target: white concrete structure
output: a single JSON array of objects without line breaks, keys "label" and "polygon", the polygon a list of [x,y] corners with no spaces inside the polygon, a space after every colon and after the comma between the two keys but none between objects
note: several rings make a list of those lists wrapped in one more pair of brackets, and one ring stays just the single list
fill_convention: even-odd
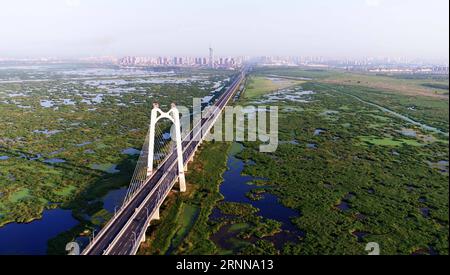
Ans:
[{"label": "white concrete structure", "polygon": [[175,129],[175,139],[176,145],[178,166],[179,176],[180,192],[185,192],[186,190],[183,159],[183,154],[181,138],[181,127],[179,115],[179,112],[174,103],[171,104],[171,108],[168,112],[164,112],[159,108],[159,104],[155,103],[154,102],[151,114],[149,137],[148,161],[147,168],[147,177],[151,176],[153,172],[153,167],[155,140],[155,130],[156,124],[160,119],[165,118],[169,119],[174,125]]}]

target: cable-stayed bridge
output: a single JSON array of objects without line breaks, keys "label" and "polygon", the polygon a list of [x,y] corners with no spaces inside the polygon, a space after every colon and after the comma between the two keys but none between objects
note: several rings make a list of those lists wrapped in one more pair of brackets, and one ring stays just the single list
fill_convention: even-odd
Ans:
[{"label": "cable-stayed bridge", "polygon": [[[133,255],[137,253],[140,243],[145,240],[145,232],[151,221],[159,218],[159,209],[178,179],[180,192],[184,192],[186,188],[184,176],[185,167],[192,160],[197,149],[216,121],[220,116],[223,109],[232,98],[243,82],[246,76],[247,71],[245,67],[232,81],[226,90],[216,101],[213,106],[203,113],[202,118],[194,125],[190,131],[181,132],[178,110],[175,105],[166,113],[160,110],[158,105],[154,103],[149,130],[147,135],[125,198],[121,207],[110,220],[92,240],[82,253],[82,255]],[[156,123],[164,119],[175,126],[175,136],[174,140],[166,131],[167,124]]]}]

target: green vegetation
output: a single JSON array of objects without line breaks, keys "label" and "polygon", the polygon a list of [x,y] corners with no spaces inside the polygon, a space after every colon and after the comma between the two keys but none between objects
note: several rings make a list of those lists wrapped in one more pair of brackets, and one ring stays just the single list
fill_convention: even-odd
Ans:
[{"label": "green vegetation", "polygon": [[246,193],[246,197],[250,199],[250,200],[257,201],[262,199],[263,198],[263,194],[267,191],[264,189],[253,189]]},{"label": "green vegetation", "polygon": [[[257,165],[246,166],[244,173],[252,176],[271,179],[265,184],[274,187],[265,191],[277,195],[285,206],[298,210],[302,215],[293,221],[299,229],[306,232],[306,237],[297,243],[292,242],[286,243],[281,252],[287,254],[365,254],[364,247],[367,242],[374,241],[380,244],[382,254],[411,254],[421,250],[430,253],[448,254],[448,194],[448,174],[442,167],[448,159],[448,136],[428,132],[374,106],[362,102],[351,95],[395,111],[444,130],[448,130],[448,101],[431,97],[418,96],[412,97],[404,94],[354,85],[331,84],[324,75],[302,85],[303,89],[316,92],[305,102],[283,101],[283,106],[279,124],[279,140],[284,141],[295,140],[297,143],[281,142],[276,152],[269,154],[259,153],[259,143],[245,142],[245,149],[238,156],[245,161],[253,160]],[[253,244],[245,253],[265,254],[264,250]],[[401,130],[412,128],[417,136],[405,136]],[[306,77],[296,69],[288,77]],[[279,73],[270,68],[269,74],[285,75],[281,69]],[[364,232],[363,241],[357,237],[355,232]],[[429,163],[442,163],[438,170]],[[307,148],[309,143],[316,144],[316,149]],[[324,129],[322,133],[315,135],[315,129]],[[259,244],[270,251],[266,244]]]},{"label": "green vegetation", "polygon": [[291,68],[285,67],[287,68],[279,68],[261,67],[256,69],[255,74],[263,76],[266,75],[273,75],[278,77],[299,78],[306,78],[319,80],[326,79],[326,78],[339,76],[345,74],[342,72],[333,71],[325,69],[311,69]]},{"label": "green vegetation", "polygon": [[250,205],[232,202],[223,202],[218,205],[218,209],[222,212],[220,213],[227,215],[240,216],[244,217],[255,213],[259,210]]},{"label": "green vegetation", "polygon": [[23,199],[27,199],[25,198],[29,197],[29,189],[23,189],[14,193],[10,196],[10,200],[12,203],[16,203]]},{"label": "green vegetation", "polygon": [[254,235],[255,237],[260,239],[265,237],[272,236],[280,232],[281,230],[281,223],[273,220],[267,219],[261,220],[259,219],[253,222],[253,226],[251,226],[243,230],[242,231],[239,236],[243,238],[243,239],[247,239]]},{"label": "green vegetation", "polygon": [[373,137],[360,137],[361,140],[370,144],[376,145],[387,146],[400,146],[404,144],[405,144],[413,146],[419,146],[423,145],[416,140],[404,139],[381,138],[376,137],[371,136]]},{"label": "green vegetation", "polygon": [[373,89],[371,88],[360,88],[352,86],[321,84],[322,88],[341,93],[345,93],[355,96],[368,102],[382,106],[406,116],[414,120],[439,129],[448,133],[449,127],[449,101],[425,96],[406,96],[399,93]]},{"label": "green vegetation", "polygon": [[[377,89],[382,91],[400,93],[398,94],[413,96],[421,96],[445,99],[448,101],[448,86],[449,80],[448,76],[418,75],[392,75],[369,73],[363,73],[349,72],[341,70],[321,69],[308,69],[286,68],[263,68],[256,69],[255,73],[261,76],[268,75],[274,75],[291,78],[310,78],[316,81],[327,83]],[[446,88],[447,92],[437,91],[436,89],[441,90]]]},{"label": "green vegetation", "polygon": [[444,84],[438,83],[423,83],[422,85],[426,87],[432,88],[436,89],[447,90],[448,93],[449,88],[449,84],[447,83],[442,83]]},{"label": "green vegetation", "polygon": [[253,98],[267,93],[297,85],[303,82],[296,80],[280,79],[276,79],[267,77],[259,77],[255,76],[248,79],[248,85],[245,90],[244,97],[249,98]]},{"label": "green vegetation", "polygon": [[181,208],[183,209],[180,213],[179,225],[178,223],[177,226],[177,230],[172,240],[171,245],[171,246],[176,248],[180,245],[184,238],[191,229],[193,224],[195,221],[197,217],[199,210],[198,206],[194,206],[186,204],[183,204]]},{"label": "green vegetation", "polygon": [[259,240],[252,244],[247,246],[242,250],[242,254],[245,255],[274,255],[278,254],[278,252],[272,242],[264,240]]},{"label": "green vegetation", "polygon": [[235,223],[230,226],[229,231],[234,232],[243,230],[248,229],[250,225],[247,223]]},{"label": "green vegetation", "polygon": [[181,244],[186,235],[191,229],[198,216],[199,210],[197,206],[190,205],[183,202],[183,198],[180,197],[174,198],[173,197],[166,201],[161,213],[163,221],[155,221],[149,229],[150,235],[148,236],[151,244],[149,248],[149,242],[142,245],[141,250],[144,253],[148,253],[149,251],[153,254],[163,254],[170,253]]}]

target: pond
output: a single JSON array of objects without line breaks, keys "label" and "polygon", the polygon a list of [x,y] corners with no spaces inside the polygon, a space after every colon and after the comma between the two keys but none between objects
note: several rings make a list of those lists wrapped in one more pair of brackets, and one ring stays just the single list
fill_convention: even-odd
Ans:
[{"label": "pond", "polygon": [[294,140],[286,141],[279,141],[279,144],[282,144],[280,145],[285,144],[298,145],[300,144],[297,140],[293,139]]},{"label": "pond", "polygon": [[134,148],[126,148],[128,149],[124,149],[122,152],[122,154],[131,155],[131,156],[134,155],[140,155],[141,151]]},{"label": "pond", "polygon": [[86,141],[88,142],[79,143],[81,144],[76,144],[77,147],[84,147],[84,146],[92,144],[92,142],[90,141]]},{"label": "pond", "polygon": [[47,251],[47,242],[54,237],[63,232],[69,230],[77,225],[78,221],[72,217],[72,211],[60,209],[44,210],[42,219],[33,221],[30,223],[10,223],[0,228],[0,255],[7,255],[17,254],[26,255],[45,255]]},{"label": "pond", "polygon": [[[248,198],[246,194],[253,189],[262,188],[249,184],[250,182],[255,181],[267,180],[265,179],[242,175],[242,171],[244,170],[244,162],[236,157],[233,153],[230,153],[227,162],[227,170],[223,176],[223,182],[220,186],[220,192],[224,197],[224,201],[229,202],[235,202],[251,204],[251,205],[260,210],[256,214],[266,218],[276,220],[282,223],[282,229],[297,233],[300,230],[291,222],[291,218],[298,217],[299,213],[296,211],[281,204],[276,196],[269,193],[264,193],[262,199],[255,201]],[[239,151],[243,148],[242,144],[235,144],[235,146],[239,146]]]},{"label": "pond", "polygon": [[323,133],[327,131],[324,129],[322,129],[318,128],[320,129],[315,129],[314,134],[314,136],[319,136]]},{"label": "pond", "polygon": [[34,130],[33,133],[42,134],[48,135],[52,135],[62,132],[61,130],[50,130],[46,129],[44,130]]},{"label": "pond", "polygon": [[417,136],[417,132],[415,130],[411,129],[403,129],[399,132],[403,135],[409,137],[415,137]]},{"label": "pond", "polygon": [[51,100],[41,100],[40,103],[41,107],[48,108],[53,107],[55,105],[53,101]]},{"label": "pond", "polygon": [[45,163],[52,164],[65,163],[66,161],[62,159],[54,158],[50,159],[47,159],[43,161]]},{"label": "pond", "polygon": [[108,192],[108,194],[104,196],[102,200],[104,205],[103,206],[104,209],[111,213],[114,213],[116,209],[120,209],[119,208],[122,204],[124,198],[128,189],[129,188],[125,187],[119,189]]},{"label": "pond", "polygon": [[111,174],[119,173],[121,171],[117,169],[116,170],[117,166],[116,164],[92,164],[90,167],[91,169],[98,170]]},{"label": "pond", "polygon": [[309,149],[317,149],[318,147],[318,145],[314,143],[309,143],[305,146]]},{"label": "pond", "polygon": [[295,88],[297,89],[285,89],[275,92],[269,94],[263,95],[261,99],[256,101],[252,102],[252,104],[261,104],[274,103],[282,101],[289,101],[301,103],[309,103],[310,101],[308,96],[315,94],[315,92],[311,91],[305,91],[300,88]]}]

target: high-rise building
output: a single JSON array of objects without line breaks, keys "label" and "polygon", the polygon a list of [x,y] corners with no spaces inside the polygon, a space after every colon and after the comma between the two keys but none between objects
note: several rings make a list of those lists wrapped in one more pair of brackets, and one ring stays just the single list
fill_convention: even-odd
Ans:
[{"label": "high-rise building", "polygon": [[209,64],[210,68],[214,68],[214,57],[213,48],[211,47],[209,47]]}]

